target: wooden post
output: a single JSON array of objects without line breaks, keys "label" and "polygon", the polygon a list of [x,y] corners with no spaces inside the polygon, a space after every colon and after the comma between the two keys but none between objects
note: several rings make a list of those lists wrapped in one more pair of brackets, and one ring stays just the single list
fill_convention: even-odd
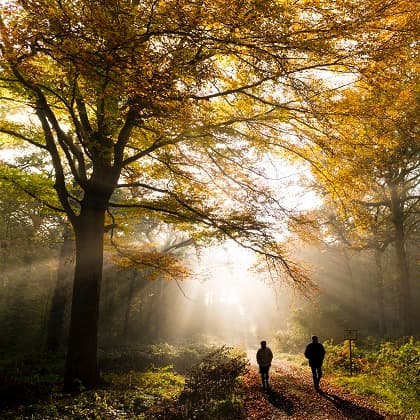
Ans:
[{"label": "wooden post", "polygon": [[353,372],[352,352],[352,341],[356,341],[357,339],[357,335],[358,331],[356,330],[345,330],[346,334],[345,339],[349,341],[349,349],[350,369],[350,376],[352,376]]}]

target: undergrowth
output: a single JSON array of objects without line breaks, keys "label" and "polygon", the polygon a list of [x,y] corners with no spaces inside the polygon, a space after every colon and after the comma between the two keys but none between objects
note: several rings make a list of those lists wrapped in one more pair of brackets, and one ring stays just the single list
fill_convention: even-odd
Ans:
[{"label": "undergrowth", "polygon": [[[122,348],[101,354],[102,386],[95,390],[86,390],[75,397],[62,393],[62,363],[57,358],[41,357],[0,363],[0,418],[5,419],[27,420],[90,419],[106,420],[133,419],[173,419],[245,419],[243,396],[243,379],[248,369],[248,361],[243,353],[227,347],[209,347],[191,345],[175,347],[167,344],[130,348]],[[324,370],[330,381],[348,388],[351,392],[369,397],[382,404],[385,411],[394,413],[402,418],[420,418],[420,343],[412,338],[403,342],[389,342],[363,348],[353,343],[352,348],[354,376],[349,376],[349,348],[345,345],[335,345],[331,342],[325,343],[327,354],[324,364]],[[301,354],[292,356],[282,354],[282,358],[293,364],[304,363]]]},{"label": "undergrowth", "polygon": [[411,338],[403,342],[388,342],[380,344],[376,347],[362,348],[353,343],[352,348],[353,376],[349,375],[350,368],[349,363],[349,345],[334,345],[330,342],[325,345],[327,353],[324,365],[326,372],[333,375],[330,379],[337,384],[348,387],[352,392],[362,395],[370,396],[382,402],[385,408],[393,413],[414,418],[420,418],[420,342]]},{"label": "undergrowth", "polygon": [[[93,390],[85,390],[78,395],[72,396],[61,392],[62,386],[60,372],[40,372],[35,361],[25,375],[11,375],[5,376],[1,386],[1,397],[8,396],[3,391],[9,390],[14,399],[0,401],[0,418],[5,419],[29,419],[33,420],[84,419],[112,420],[129,419],[229,419],[233,418],[240,419],[243,413],[240,389],[240,377],[246,372],[248,364],[244,354],[223,346],[211,350],[192,346],[177,349],[167,345],[154,347],[115,352],[104,357],[103,387]],[[168,359],[175,363],[162,366]]]}]

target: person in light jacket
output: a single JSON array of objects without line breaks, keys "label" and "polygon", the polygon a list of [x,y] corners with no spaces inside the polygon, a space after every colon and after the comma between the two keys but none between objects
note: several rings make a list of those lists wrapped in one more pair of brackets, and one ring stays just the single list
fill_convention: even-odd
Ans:
[{"label": "person in light jacket", "polygon": [[261,341],[261,348],[257,352],[256,356],[257,362],[259,366],[259,371],[261,375],[263,388],[265,389],[269,387],[268,381],[269,379],[269,371],[273,357],[271,349],[266,345],[266,341]]}]

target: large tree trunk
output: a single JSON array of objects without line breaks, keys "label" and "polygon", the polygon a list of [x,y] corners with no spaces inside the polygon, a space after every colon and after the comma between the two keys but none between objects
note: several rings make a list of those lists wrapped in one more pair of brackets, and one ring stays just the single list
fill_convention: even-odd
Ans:
[{"label": "large tree trunk", "polygon": [[76,244],[76,260],[68,348],[66,364],[64,389],[72,392],[79,381],[87,388],[93,388],[99,382],[99,373],[97,363],[97,347],[100,289],[102,277],[103,261],[103,247],[105,207],[98,204],[97,198],[93,197],[92,203],[85,199],[81,211],[74,225]]},{"label": "large tree trunk", "polygon": [[70,258],[72,257],[74,250],[74,242],[71,238],[72,232],[71,228],[67,224],[64,226],[63,237],[63,243],[60,250],[55,288],[52,300],[48,322],[47,339],[47,350],[53,352],[57,352],[61,345],[63,337],[65,312],[68,304],[70,300],[69,295],[70,283]]},{"label": "large tree trunk", "polygon": [[395,231],[395,245],[397,261],[399,288],[400,310],[402,322],[402,334],[407,336],[412,334],[411,296],[408,262],[405,246],[404,217],[403,203],[398,192],[398,187],[394,184],[390,184],[391,198],[391,202],[392,220]]}]

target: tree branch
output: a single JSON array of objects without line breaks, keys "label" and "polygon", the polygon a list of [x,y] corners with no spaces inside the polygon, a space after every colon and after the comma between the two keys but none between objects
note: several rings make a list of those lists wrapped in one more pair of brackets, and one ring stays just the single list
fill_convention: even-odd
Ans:
[{"label": "tree branch", "polygon": [[17,138],[25,141],[37,147],[48,151],[48,147],[47,146],[40,143],[36,142],[30,138],[25,136],[22,134],[15,132],[15,131],[3,128],[0,128],[0,132]]}]

